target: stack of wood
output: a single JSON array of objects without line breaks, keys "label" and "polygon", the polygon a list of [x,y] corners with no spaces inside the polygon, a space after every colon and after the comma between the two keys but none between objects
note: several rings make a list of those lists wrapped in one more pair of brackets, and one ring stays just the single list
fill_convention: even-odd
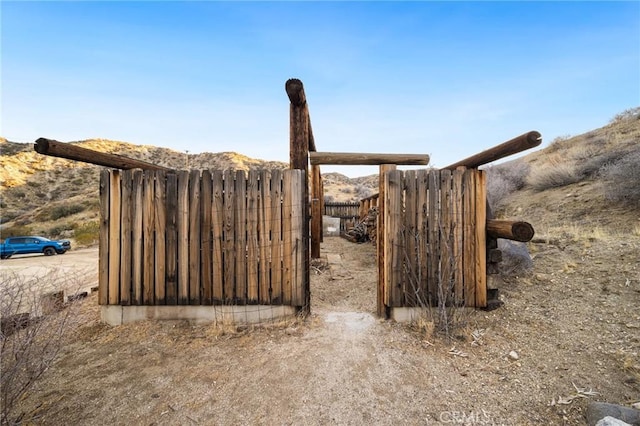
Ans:
[{"label": "stack of wood", "polygon": [[362,243],[369,241],[371,241],[375,243],[377,234],[377,225],[378,207],[371,207],[365,217],[361,218],[351,229],[347,230],[343,237],[351,242]]}]

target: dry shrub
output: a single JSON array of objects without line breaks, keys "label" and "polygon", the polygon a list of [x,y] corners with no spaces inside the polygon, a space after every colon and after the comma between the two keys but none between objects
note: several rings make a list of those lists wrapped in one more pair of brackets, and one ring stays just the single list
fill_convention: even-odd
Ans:
[{"label": "dry shrub", "polygon": [[75,310],[69,303],[65,304],[63,293],[58,297],[43,297],[47,291],[55,293],[61,291],[74,295],[79,287],[78,277],[68,272],[63,273],[53,270],[43,276],[28,277],[9,271],[2,271],[0,277],[2,284],[2,292],[0,296],[0,315],[2,319],[2,325],[0,329],[0,365],[2,373],[2,380],[0,384],[0,424],[20,424],[26,413],[16,414],[16,405],[35,383],[53,364],[65,341],[64,336],[71,327]]},{"label": "dry shrub", "polygon": [[595,155],[589,158],[584,158],[583,162],[579,162],[576,166],[578,174],[586,178],[590,177],[597,176],[603,167],[610,165],[620,160],[624,156],[624,152],[616,151],[606,151],[598,155]]},{"label": "dry shrub", "polygon": [[533,261],[525,243],[518,242],[500,239],[498,241],[498,246],[502,253],[502,262],[499,263],[500,271],[503,275],[516,276],[521,276],[530,272],[533,267]]},{"label": "dry shrub", "polygon": [[487,177],[487,198],[492,209],[498,210],[504,207],[505,199],[509,194],[521,189],[525,186],[526,181],[530,168],[529,164],[521,160],[517,160],[511,162],[495,166],[491,166],[486,169]]},{"label": "dry shrub", "polygon": [[640,207],[640,146],[636,150],[629,153],[614,163],[607,165],[602,168],[601,173],[603,180],[604,190],[606,198],[613,201],[632,206]]},{"label": "dry shrub", "polygon": [[610,120],[610,124],[615,124],[624,121],[636,119],[640,119],[640,107],[633,107],[635,108],[630,108],[623,111],[617,114]]},{"label": "dry shrub", "polygon": [[556,158],[549,161],[543,166],[532,169],[527,179],[527,183],[536,191],[542,191],[553,188],[565,186],[581,180],[581,174],[576,170],[576,166],[565,161]]}]

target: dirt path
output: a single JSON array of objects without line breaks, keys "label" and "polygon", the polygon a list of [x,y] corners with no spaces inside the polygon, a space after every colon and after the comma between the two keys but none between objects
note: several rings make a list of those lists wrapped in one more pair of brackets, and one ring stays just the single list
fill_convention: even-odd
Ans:
[{"label": "dirt path", "polygon": [[[371,245],[355,245],[338,238],[325,238],[322,255],[332,254],[332,269],[315,268],[312,278],[312,314],[309,318],[255,328],[192,326],[185,322],[142,323],[111,327],[99,323],[95,294],[83,304],[78,327],[64,353],[19,407],[39,424],[113,425],[254,424],[296,424],[387,425],[464,424],[547,425],[582,424],[587,398],[579,398],[567,405],[550,405],[551,400],[576,394],[575,386],[597,390],[600,400],[618,403],[640,399],[640,386],[624,363],[637,361],[640,342],[637,328],[640,279],[636,274],[639,240],[615,252],[619,271],[628,268],[629,283],[619,285],[612,275],[607,293],[603,296],[598,268],[584,269],[582,277],[560,271],[562,263],[575,254],[549,247],[539,252],[533,276],[506,283],[504,307],[492,312],[477,311],[464,318],[466,326],[456,332],[457,337],[449,341],[418,329],[375,318],[375,252]],[[617,303],[617,321],[607,315],[608,306]],[[518,351],[518,361],[508,358],[509,351]]]}]

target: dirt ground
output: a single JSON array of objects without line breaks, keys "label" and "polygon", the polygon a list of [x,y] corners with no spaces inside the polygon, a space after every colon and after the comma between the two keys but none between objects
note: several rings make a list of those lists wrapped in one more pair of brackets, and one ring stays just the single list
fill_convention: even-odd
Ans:
[{"label": "dirt ground", "polygon": [[[18,407],[28,423],[52,425],[171,425],[302,424],[379,425],[480,424],[503,425],[584,425],[584,412],[589,399],[624,404],[640,401],[640,237],[632,236],[623,240],[602,236],[596,244],[565,239],[529,245],[534,257],[534,270],[525,276],[509,278],[501,290],[504,306],[491,312],[477,311],[463,316],[451,339],[432,333],[428,323],[404,325],[375,318],[376,258],[372,244],[355,245],[339,238],[325,238],[321,254],[340,254],[340,260],[329,269],[312,269],[312,316],[260,327],[198,326],[183,322],[141,323],[110,327],[100,323],[96,292],[82,302],[77,325],[57,362],[39,380]],[[31,258],[39,263],[75,261],[72,252],[64,256]],[[97,262],[97,251],[83,251],[84,262]],[[0,266],[17,265],[18,259],[11,259]]]}]

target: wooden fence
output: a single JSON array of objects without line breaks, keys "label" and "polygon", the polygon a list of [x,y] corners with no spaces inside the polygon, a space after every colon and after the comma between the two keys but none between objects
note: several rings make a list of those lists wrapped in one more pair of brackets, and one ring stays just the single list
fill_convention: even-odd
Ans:
[{"label": "wooden fence", "polygon": [[304,170],[249,171],[247,176],[244,171],[155,171],[138,169],[122,171],[104,169],[101,174],[100,187],[101,214],[99,276],[99,303],[103,305],[186,305],[261,304],[303,306],[307,298],[304,278],[308,264],[305,258],[304,243],[309,241],[303,232]]},{"label": "wooden fence", "polygon": [[360,202],[324,202],[324,215],[341,218],[349,219],[358,218],[359,214]]},{"label": "wooden fence", "polygon": [[418,307],[443,303],[447,305],[485,307],[487,302],[486,273],[486,196],[485,174],[482,170],[450,170],[389,171],[384,175],[384,229],[383,290],[384,304],[388,307]]}]

